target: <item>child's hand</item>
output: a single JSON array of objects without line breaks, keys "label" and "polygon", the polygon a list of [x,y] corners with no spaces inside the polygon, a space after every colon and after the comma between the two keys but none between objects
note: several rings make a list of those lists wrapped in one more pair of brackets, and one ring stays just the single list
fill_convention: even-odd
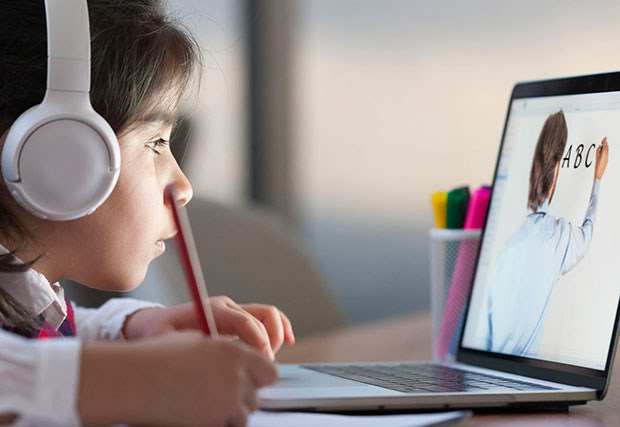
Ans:
[{"label": "child's hand", "polygon": [[147,425],[220,426],[245,426],[250,412],[259,408],[258,389],[273,383],[277,380],[277,369],[267,358],[255,351],[224,340],[211,340],[196,331],[187,331],[129,343],[94,342],[84,344],[81,353],[78,406],[82,422],[86,425],[118,424]]},{"label": "child's hand", "polygon": [[[231,299],[225,296],[218,296],[209,299],[219,334],[240,338],[249,345],[259,350],[273,360],[275,354],[284,342],[292,344],[295,340],[291,324],[288,318],[274,306],[255,304],[238,305]],[[138,311],[129,317],[126,322],[123,333],[127,339],[142,338],[156,336],[172,330],[198,329],[198,325],[193,302],[167,308],[149,308]]]},{"label": "child's hand", "polygon": [[600,146],[597,147],[596,154],[595,175],[595,179],[601,180],[605,172],[607,166],[608,160],[608,155],[609,149],[608,144],[606,136],[602,141]]}]

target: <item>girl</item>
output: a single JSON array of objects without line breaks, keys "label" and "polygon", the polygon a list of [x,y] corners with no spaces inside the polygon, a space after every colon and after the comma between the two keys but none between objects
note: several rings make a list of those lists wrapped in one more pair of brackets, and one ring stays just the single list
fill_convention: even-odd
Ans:
[{"label": "girl", "polygon": [[[164,187],[176,183],[182,205],[192,199],[192,187],[175,162],[168,146],[180,98],[194,71],[200,72],[200,56],[196,42],[166,16],[159,0],[90,0],[89,5],[92,56],[91,99],[94,108],[108,121],[118,136],[123,163],[117,185],[107,201],[92,214],[76,220],[60,222],[44,220],[29,214],[12,199],[2,180],[0,196],[0,424],[14,422],[20,425],[139,424],[163,425],[244,426],[249,413],[258,407],[257,389],[274,382],[278,373],[270,360],[284,342],[294,343],[292,328],[286,316],[274,307],[255,304],[240,306],[224,296],[209,299],[220,333],[239,337],[258,351],[222,340],[207,339],[198,332],[192,304],[169,308],[129,299],[111,300],[97,310],[74,307],[65,299],[58,281],[69,278],[94,288],[119,291],[135,288],[144,278],[149,262],[165,250],[164,241],[175,234],[171,211],[164,201]],[[46,78],[46,25],[44,3],[40,0],[4,0],[0,20],[0,150],[13,121],[28,108],[42,101]],[[44,340],[35,339],[58,336],[65,338]]]}]

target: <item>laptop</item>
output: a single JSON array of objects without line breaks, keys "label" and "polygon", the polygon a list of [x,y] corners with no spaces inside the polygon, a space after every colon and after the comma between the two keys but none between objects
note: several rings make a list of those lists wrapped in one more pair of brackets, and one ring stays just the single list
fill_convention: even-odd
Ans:
[{"label": "laptop", "polygon": [[496,165],[491,196],[479,247],[471,289],[464,312],[464,321],[455,363],[443,363],[403,361],[382,363],[279,365],[280,381],[261,391],[262,409],[338,412],[396,410],[444,410],[450,408],[496,408],[543,407],[564,408],[604,397],[609,383],[618,338],[620,279],[617,261],[620,238],[620,199],[617,186],[620,181],[620,72],[613,73],[520,83],[515,86],[512,92]]}]

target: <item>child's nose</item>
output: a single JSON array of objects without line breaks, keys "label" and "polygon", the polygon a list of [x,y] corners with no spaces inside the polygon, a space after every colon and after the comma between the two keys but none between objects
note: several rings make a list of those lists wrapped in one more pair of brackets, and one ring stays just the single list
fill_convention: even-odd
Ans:
[{"label": "child's nose", "polygon": [[193,195],[193,189],[191,184],[183,172],[182,172],[179,167],[178,171],[177,178],[174,183],[177,189],[176,195],[178,205],[183,206],[187,204],[192,199]]}]

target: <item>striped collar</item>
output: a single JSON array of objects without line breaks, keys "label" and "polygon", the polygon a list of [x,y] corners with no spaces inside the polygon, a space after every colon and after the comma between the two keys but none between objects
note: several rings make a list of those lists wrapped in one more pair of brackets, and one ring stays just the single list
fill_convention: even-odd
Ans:
[{"label": "striped collar", "polygon": [[[49,324],[56,329],[61,325],[67,315],[67,308],[64,296],[64,291],[58,282],[50,284],[44,275],[31,268],[24,272],[18,272],[12,273],[4,272],[0,272],[0,287],[17,301],[21,305],[35,315],[42,315]],[[6,253],[10,252],[4,246],[0,245],[0,253]]]}]

